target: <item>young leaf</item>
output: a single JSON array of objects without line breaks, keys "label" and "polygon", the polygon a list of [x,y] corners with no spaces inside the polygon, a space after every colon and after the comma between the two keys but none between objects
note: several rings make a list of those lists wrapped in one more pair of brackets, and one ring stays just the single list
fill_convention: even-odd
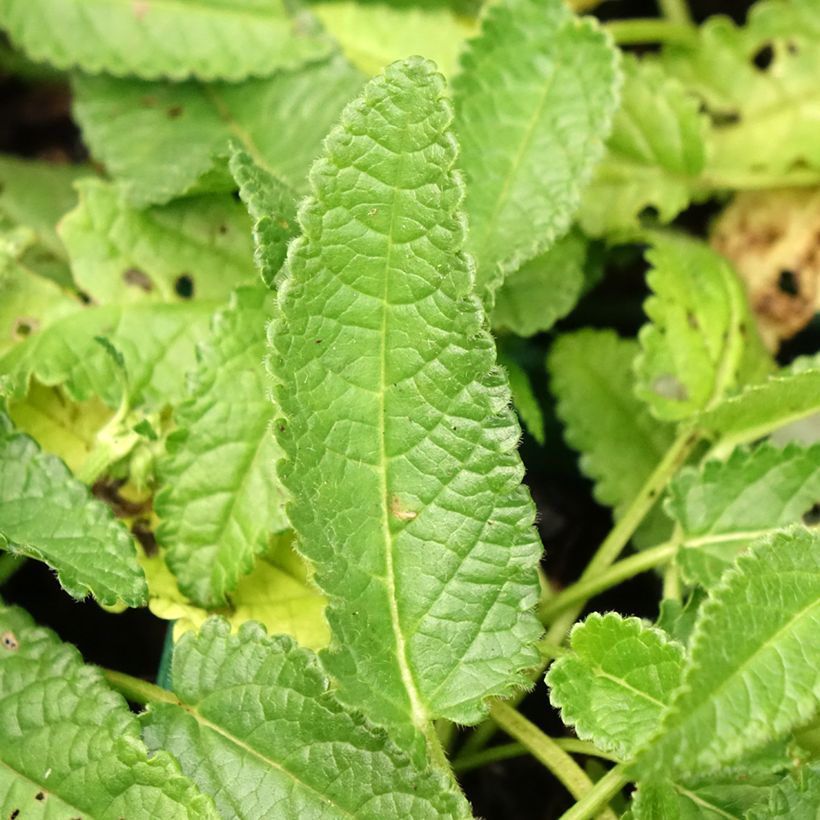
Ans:
[{"label": "young leaf", "polygon": [[78,184],[79,205],[61,221],[59,232],[69,254],[75,282],[79,288],[96,302],[103,304],[145,300],[178,301],[193,298],[218,301],[226,300],[234,287],[254,280],[249,220],[244,208],[227,194],[200,195],[173,202],[165,206],[138,210],[123,202],[116,187],[98,180],[84,180]]},{"label": "young leaf", "polygon": [[197,634],[186,633],[175,647],[173,659],[173,689],[180,703],[153,704],[144,718],[145,736],[149,748],[166,749],[179,759],[184,770],[204,792],[212,794],[222,816],[250,820],[266,816],[295,820],[307,817],[338,818],[434,817],[441,818],[469,817],[464,799],[449,787],[442,775],[421,767],[396,748],[382,731],[372,729],[359,714],[347,710],[337,701],[315,657],[285,636],[268,637],[258,623],[247,622],[233,636],[225,620],[211,617]]},{"label": "young leaf", "polygon": [[275,398],[282,415],[275,425],[285,456],[279,474],[293,498],[287,509],[301,550],[316,567],[316,582],[328,595],[333,645],[324,658],[345,702],[362,709],[378,723],[427,729],[429,719],[440,715],[461,723],[475,723],[485,711],[484,698],[509,693],[526,681],[522,671],[538,662],[534,644],[540,630],[532,609],[539,591],[535,568],[541,551],[533,526],[533,506],[520,482],[523,472],[515,448],[519,436],[503,375],[495,366],[493,341],[484,328],[485,318],[473,296],[469,259],[462,254],[465,226],[459,207],[463,193],[452,167],[457,153],[442,79],[430,63],[416,58],[392,65],[347,108],[311,172],[313,194],[300,209],[302,235],[291,246],[272,333]]},{"label": "young leaf", "polygon": [[75,647],[61,643],[53,632],[36,626],[24,610],[0,604],[0,690],[3,694],[0,713],[0,813],[4,817],[74,818],[84,816],[102,820],[150,820],[161,817],[170,820],[214,820],[218,817],[211,802],[179,770],[178,765],[165,751],[149,756],[140,736],[140,725],[121,697],[110,690],[97,669],[84,665]]},{"label": "young leaf", "polygon": [[646,59],[640,60],[628,57],[624,62],[625,76],[621,106],[615,116],[612,133],[607,143],[606,152],[582,198],[579,221],[586,232],[594,236],[623,233],[639,228],[641,212],[647,207],[655,208],[660,222],[669,222],[690,203],[695,182],[705,165],[706,117],[699,112],[697,102],[688,95],[682,85]]},{"label": "young leaf", "polygon": [[135,75],[144,79],[169,78],[177,81],[191,77],[237,81],[250,76],[264,76],[329,56],[333,45],[306,17],[290,18],[285,0],[152,0],[145,2],[98,0],[0,0],[0,26],[29,57],[65,69],[79,68],[88,73],[105,73],[117,76]]},{"label": "young leaf", "polygon": [[765,444],[752,450],[738,448],[726,462],[710,461],[701,469],[683,468],[670,485],[666,510],[680,524],[683,543],[677,559],[687,579],[707,587],[716,584],[739,552],[753,541],[773,530],[799,521],[820,499],[820,444],[806,449],[793,444],[781,449]]},{"label": "young leaf", "polygon": [[[621,339],[612,331],[584,330],[561,336],[554,344],[547,361],[552,390],[557,400],[557,414],[564,424],[567,443],[581,453],[580,469],[595,482],[594,495],[600,503],[613,507],[617,518],[633,499],[672,443],[675,429],[652,417],[643,403],[634,396],[632,366],[639,347],[634,341]],[[666,533],[669,529],[668,521],[659,504],[650,514],[648,527],[654,532]]]},{"label": "young leaf", "polygon": [[816,763],[782,780],[777,787],[771,790],[766,805],[756,805],[747,815],[747,820],[816,820],[818,807],[820,803],[820,767]]},{"label": "young leaf", "polygon": [[572,654],[559,658],[552,666],[546,678],[552,705],[560,709],[563,721],[574,727],[579,738],[593,741],[598,748],[626,759],[655,733],[659,720],[680,683],[684,660],[683,647],[655,628],[643,625],[638,618],[623,618],[614,612],[601,616],[595,612],[582,623],[575,626],[571,634]]},{"label": "young leaf", "polygon": [[662,773],[673,778],[702,775],[731,762],[807,721],[814,714],[820,694],[820,535],[796,526],[762,540],[747,554],[739,557],[735,569],[729,571],[701,609],[691,643],[690,656],[681,687],[655,737],[638,757],[632,771],[642,779]]},{"label": "young leaf", "polygon": [[587,241],[579,231],[572,230],[553,245],[548,251],[525,263],[517,270],[507,276],[497,293],[492,316],[493,327],[508,329],[520,336],[530,336],[550,329],[556,321],[569,313],[580,298],[585,282],[584,269],[587,257]]},{"label": "young leaf", "polygon": [[270,79],[245,82],[241,84],[153,83],[104,77],[77,76],[74,80],[74,112],[92,154],[105,165],[131,203],[137,207],[164,203],[195,188],[207,173],[209,190],[230,191],[235,187],[225,165],[229,140],[237,141],[259,165],[299,191],[304,190],[306,172],[331,124],[335,122],[343,105],[358,92],[363,78],[339,58],[292,72],[280,72]]},{"label": "young leaf", "polygon": [[292,189],[272,174],[255,164],[250,154],[233,144],[229,165],[231,172],[239,188],[239,194],[254,222],[253,233],[255,248],[255,261],[264,282],[269,288],[273,288],[275,279],[285,260],[288,242],[297,234],[297,196]]},{"label": "young leaf", "polygon": [[178,427],[167,440],[167,454],[157,466],[162,488],[154,506],[162,522],[156,534],[160,544],[167,548],[166,558],[183,591],[193,602],[205,607],[223,606],[241,576],[251,571],[256,556],[266,549],[269,534],[288,528],[274,464],[280,455],[270,426],[274,411],[269,399],[267,381],[263,365],[266,347],[265,327],[274,300],[261,288],[238,290],[227,309],[216,314],[211,338],[200,349],[200,362],[193,378],[190,397],[174,414]]},{"label": "young leaf", "polygon": [[74,478],[60,460],[41,452],[33,440],[17,432],[6,415],[0,411],[0,545],[10,552],[31,557],[46,563],[54,569],[63,588],[75,598],[83,598],[90,593],[101,603],[112,605],[120,601],[132,606],[142,606],[147,600],[147,589],[131,537],[106,506],[92,497],[86,487]]},{"label": "young leaf", "polygon": [[639,333],[642,351],[636,362],[637,392],[658,418],[675,421],[685,419],[706,408],[712,407],[734,388],[762,379],[770,368],[769,359],[756,332],[741,282],[725,260],[702,243],[685,237],[655,236],[647,259],[653,267],[646,278],[654,294],[647,299],[644,308],[650,321]]},{"label": "young leaf", "polygon": [[506,275],[548,249],[552,242],[565,232],[579,203],[581,191],[601,155],[618,99],[619,76],[616,49],[591,19],[577,20],[561,0],[507,0],[488,6],[479,36],[469,43],[462,56],[461,71],[453,81],[457,134],[462,146],[460,165],[467,178],[466,210],[470,226],[469,250],[475,255],[477,291],[487,301]]}]

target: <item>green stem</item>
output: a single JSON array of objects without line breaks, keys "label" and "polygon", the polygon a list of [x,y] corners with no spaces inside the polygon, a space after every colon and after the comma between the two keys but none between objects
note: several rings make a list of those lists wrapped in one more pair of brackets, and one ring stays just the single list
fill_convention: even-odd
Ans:
[{"label": "green stem", "polygon": [[658,0],[658,4],[659,10],[662,16],[672,23],[688,26],[692,26],[693,21],[685,0]]},{"label": "green stem", "polygon": [[[579,801],[593,790],[593,784],[586,774],[567,752],[560,748],[554,740],[546,735],[536,726],[504,702],[496,701],[491,705],[490,712],[497,724],[508,734],[517,740],[561,782],[575,799]],[[614,820],[615,816],[612,812],[607,811],[600,814],[608,820]]]},{"label": "green stem", "polygon": [[580,580],[561,591],[558,595],[542,604],[539,613],[543,623],[548,624],[558,615],[579,602],[586,601],[597,594],[639,574],[664,564],[675,555],[679,547],[678,542],[670,541],[618,561],[606,570],[591,578]]},{"label": "green stem", "polygon": [[621,45],[629,45],[649,43],[668,43],[689,44],[694,42],[696,35],[695,31],[691,26],[657,18],[635,18],[611,21],[605,24],[604,28],[609,32],[616,44]]},{"label": "green stem", "polygon": [[595,784],[592,790],[585,795],[570,809],[561,816],[560,820],[587,820],[594,817],[601,817],[611,799],[617,795],[630,781],[625,775],[624,765],[620,764],[614,767]]},{"label": "green stem", "polygon": [[24,564],[26,560],[25,556],[17,555],[9,553],[0,554],[0,586],[6,583]]},{"label": "green stem", "polygon": [[820,171],[809,169],[792,171],[785,173],[765,173],[757,171],[734,171],[718,168],[709,170],[694,180],[699,189],[707,193],[714,190],[764,190],[783,187],[814,187],[820,184]]},{"label": "green stem", "polygon": [[[496,762],[527,755],[529,750],[522,744],[515,742],[490,747],[472,755],[458,758],[453,764],[453,768],[456,773],[461,774]],[[574,738],[554,738],[554,743],[565,752],[595,757],[610,761],[617,762],[614,758],[599,749],[592,743]]]},{"label": "green stem", "polygon": [[154,684],[118,671],[106,669],[102,669],[102,673],[111,687],[130,701],[144,706],[153,703],[168,703],[180,705],[179,699],[170,692]]}]

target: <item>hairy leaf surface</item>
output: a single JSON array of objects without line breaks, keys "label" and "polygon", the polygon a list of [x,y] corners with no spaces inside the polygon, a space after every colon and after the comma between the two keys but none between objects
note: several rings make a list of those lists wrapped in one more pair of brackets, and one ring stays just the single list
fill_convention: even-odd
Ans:
[{"label": "hairy leaf surface", "polygon": [[684,468],[670,484],[667,510],[681,526],[683,543],[677,559],[688,580],[707,586],[715,585],[738,553],[753,541],[777,528],[796,523],[820,501],[820,444],[806,449],[793,444],[781,449],[765,444],[753,450],[737,449],[726,462],[710,461],[701,469]]},{"label": "hairy leaf surface", "polygon": [[114,820],[125,817],[131,820],[216,820],[214,806],[179,770],[177,763],[164,751],[150,757],[140,737],[140,726],[123,699],[110,690],[97,669],[84,665],[75,647],[61,643],[54,633],[35,625],[29,615],[19,608],[0,605],[0,728],[0,811],[3,817],[35,818]]},{"label": "hairy leaf surface", "polygon": [[791,776],[783,779],[776,788],[772,789],[767,802],[753,807],[747,816],[748,820],[816,820],[818,807],[820,803],[820,766],[816,763]]},{"label": "hairy leaf surface", "polygon": [[300,210],[302,236],[292,244],[272,333],[275,397],[283,416],[275,425],[285,456],[279,473],[294,499],[287,508],[301,550],[316,567],[316,582],[329,595],[328,618],[335,641],[324,659],[346,702],[366,710],[375,722],[424,728],[436,715],[471,724],[483,715],[485,697],[511,692],[525,681],[522,670],[538,662],[533,643],[540,631],[532,609],[539,593],[535,569],[540,550],[533,526],[533,506],[520,482],[523,470],[515,449],[520,431],[508,406],[509,390],[494,360],[494,345],[472,290],[469,259],[462,254],[465,226],[459,207],[464,194],[452,169],[456,152],[442,79],[427,61],[413,59],[393,65],[347,108],[310,175],[314,193]]},{"label": "hairy leaf surface", "polygon": [[103,163],[121,187],[128,200],[137,207],[166,202],[200,185],[207,190],[231,191],[235,186],[226,166],[229,140],[237,141],[259,165],[302,192],[308,167],[319,152],[322,140],[344,104],[359,91],[362,77],[339,58],[292,72],[280,72],[270,79],[250,81],[241,84],[153,83],[104,77],[77,76],[74,81],[74,112],[92,154]]},{"label": "hairy leaf surface", "polygon": [[770,368],[769,360],[755,329],[742,284],[727,262],[704,244],[684,237],[656,236],[647,258],[653,267],[646,278],[654,294],[645,301],[644,310],[651,321],[639,333],[642,352],[636,362],[637,392],[658,418],[669,420],[684,419],[717,403],[731,390],[763,378]]},{"label": "hairy leaf surface", "polygon": [[575,626],[571,634],[572,654],[560,658],[552,665],[546,678],[552,705],[560,709],[563,721],[574,727],[578,737],[593,741],[598,748],[612,752],[622,759],[626,759],[656,732],[658,722],[680,682],[684,661],[683,646],[669,639],[661,630],[643,625],[639,618],[623,618],[615,613],[593,614],[582,623]]},{"label": "hairy leaf surface", "polygon": [[297,820],[307,818],[464,817],[470,815],[462,797],[451,789],[442,775],[418,767],[379,730],[374,730],[359,714],[346,710],[336,699],[315,657],[284,636],[268,637],[258,623],[246,623],[232,636],[226,621],[214,618],[207,620],[197,635],[188,632],[176,645],[173,660],[173,689],[181,702],[152,705],[145,719],[145,736],[149,747],[167,749],[180,760],[183,769],[202,790],[213,795],[221,816],[251,820],[267,816]]},{"label": "hairy leaf surface", "polygon": [[261,286],[257,289],[243,288],[236,293],[229,308],[216,314],[210,339],[200,347],[199,362],[190,387],[191,395],[174,413],[178,427],[167,440],[167,454],[157,466],[162,488],[154,506],[162,522],[156,537],[167,550],[166,560],[179,581],[180,588],[192,601],[207,608],[224,604],[240,578],[252,570],[256,555],[265,550],[270,533],[287,529],[283,495],[278,483],[275,464],[280,454],[271,429],[273,414],[263,362],[266,349],[266,324],[274,301]]},{"label": "hairy leaf surface", "polygon": [[137,562],[135,548],[128,531],[116,520],[108,507],[91,496],[87,488],[74,478],[59,459],[41,452],[32,439],[16,431],[6,415],[0,411],[0,545],[11,552],[31,557],[46,563],[54,569],[63,588],[74,597],[83,598],[90,593],[103,604],[113,604],[121,600],[132,607],[146,603],[147,589],[143,574]]},{"label": "hairy leaf surface", "polygon": [[661,773],[674,778],[700,775],[734,761],[805,722],[815,713],[820,695],[820,535],[796,526],[759,541],[750,553],[739,557],[735,569],[729,572],[701,609],[691,642],[690,657],[680,689],[656,737],[637,759],[634,771],[640,778]]},{"label": "hairy leaf surface", "polygon": [[117,76],[133,75],[146,79],[166,77],[177,80],[188,78],[238,80],[251,76],[264,76],[330,55],[333,43],[315,29],[307,17],[290,17],[286,0],[89,0],[0,0],[0,26],[29,57],[64,69],[79,68],[88,73],[105,73]]},{"label": "hairy leaf surface", "polygon": [[466,210],[470,226],[468,245],[477,262],[477,292],[487,301],[506,275],[545,251],[567,229],[580,200],[581,191],[602,154],[618,99],[619,75],[616,50],[591,19],[577,20],[561,0],[507,0],[488,6],[479,36],[469,43],[462,56],[461,71],[452,82],[457,115],[456,130],[462,149],[460,164],[467,178]]}]

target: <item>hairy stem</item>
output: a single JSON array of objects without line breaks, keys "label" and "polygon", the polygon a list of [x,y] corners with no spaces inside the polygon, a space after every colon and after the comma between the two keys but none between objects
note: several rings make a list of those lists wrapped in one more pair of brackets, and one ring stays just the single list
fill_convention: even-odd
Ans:
[{"label": "hairy stem", "polygon": [[144,706],[153,703],[169,703],[179,705],[180,701],[171,692],[151,683],[115,670],[101,669],[102,673],[111,687],[130,701]]},{"label": "hairy stem", "polygon": [[586,820],[593,817],[602,817],[610,800],[618,794],[630,781],[625,775],[624,765],[619,764],[614,767],[595,784],[592,790],[579,800],[573,807],[563,814],[560,820]]},{"label": "hairy stem", "polygon": [[688,44],[694,41],[696,34],[694,29],[690,26],[668,20],[653,18],[635,18],[608,22],[604,26],[617,45],[627,45],[649,43],[671,43]]},{"label": "hairy stem", "polygon": [[658,4],[659,10],[663,17],[671,22],[683,25],[692,25],[693,21],[687,5],[686,0],[658,0]]}]

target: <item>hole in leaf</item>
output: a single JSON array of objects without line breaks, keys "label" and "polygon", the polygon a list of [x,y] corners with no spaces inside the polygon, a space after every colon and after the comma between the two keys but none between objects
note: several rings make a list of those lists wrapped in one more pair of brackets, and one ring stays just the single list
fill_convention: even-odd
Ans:
[{"label": "hole in leaf", "polygon": [[192,277],[188,274],[182,274],[175,280],[175,292],[180,298],[187,299],[191,299],[194,294],[194,282]]},{"label": "hole in leaf", "polygon": [[820,502],[813,505],[802,517],[803,523],[807,526],[815,526],[820,525]]},{"label": "hole in leaf", "polygon": [[13,336],[18,339],[24,339],[31,335],[39,328],[39,321],[33,317],[19,317],[15,322],[13,326]]},{"label": "hole in leaf", "polygon": [[15,808],[11,813],[9,816],[9,820],[16,820],[20,814],[20,810],[19,808]]},{"label": "hole in leaf", "polygon": [[45,793],[41,791],[39,791],[35,796],[35,800],[39,801],[43,801],[45,798]]},{"label": "hole in leaf", "polygon": [[19,642],[15,634],[11,631],[7,630],[0,635],[0,643],[7,651],[16,651],[19,647]]},{"label": "hole in leaf", "polygon": [[128,268],[122,275],[124,282],[128,285],[136,287],[146,292],[153,290],[153,283],[146,273],[136,268]]},{"label": "hole in leaf", "polygon": [[793,270],[782,270],[779,275],[778,280],[778,288],[780,292],[791,297],[797,297],[800,293],[800,283],[798,275]]},{"label": "hole in leaf", "polygon": [[755,53],[752,58],[752,62],[756,68],[762,71],[767,70],[772,64],[774,57],[774,50],[770,44],[766,44]]}]

